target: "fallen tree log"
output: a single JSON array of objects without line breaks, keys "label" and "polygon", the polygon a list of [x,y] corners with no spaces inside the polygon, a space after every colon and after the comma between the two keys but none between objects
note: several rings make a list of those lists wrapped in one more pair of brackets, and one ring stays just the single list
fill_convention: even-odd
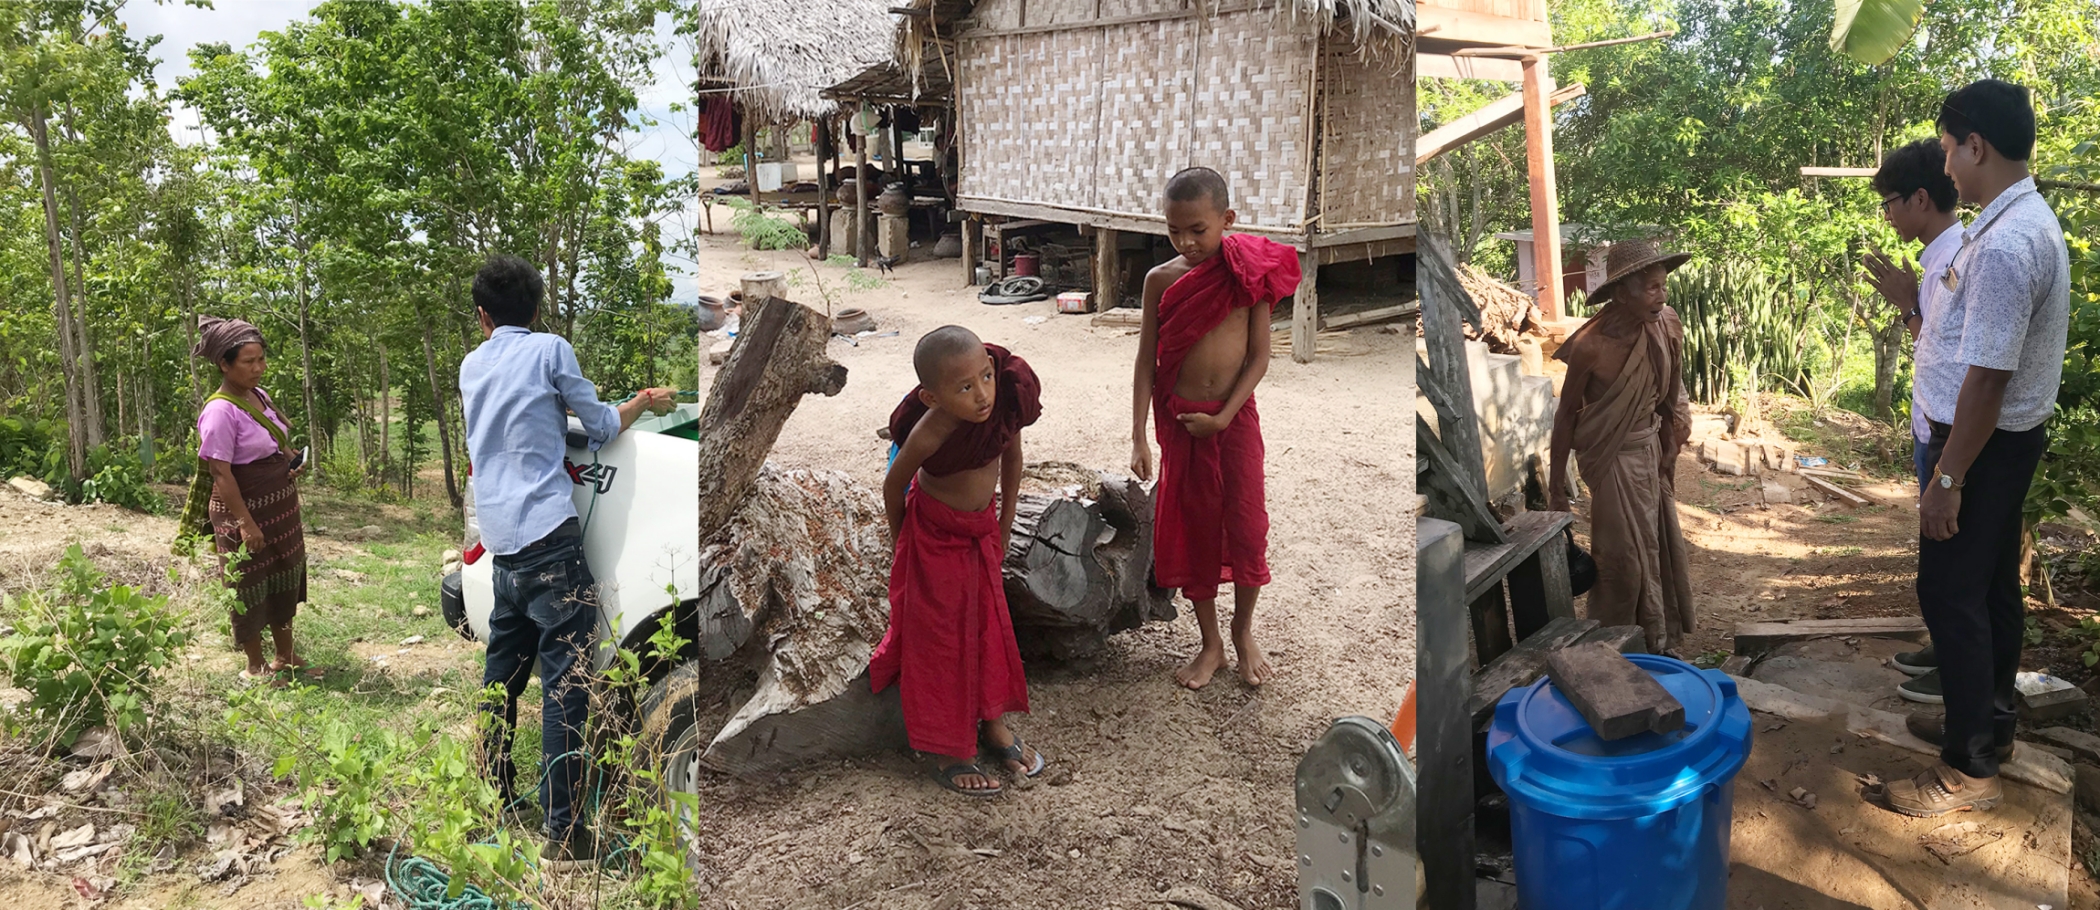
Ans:
[{"label": "fallen tree log", "polygon": [[[796,303],[775,299],[745,309],[746,330],[717,375],[701,420],[701,583],[696,626],[703,675],[714,674],[729,711],[700,754],[704,765],[744,777],[776,771],[804,761],[903,747],[905,741],[895,689],[877,696],[868,689],[867,663],[888,625],[887,584],[893,552],[879,492],[835,471],[785,470],[765,465],[765,458],[803,394],[835,394],[844,385],[844,369],[824,355],[825,317]],[[1152,506],[1150,493],[1133,480],[1064,466],[1065,476],[1087,478],[1054,491],[1023,494],[1002,571],[1018,643],[1030,658],[1064,659],[1094,653],[1113,632],[1173,616],[1172,592],[1150,586]]]}]

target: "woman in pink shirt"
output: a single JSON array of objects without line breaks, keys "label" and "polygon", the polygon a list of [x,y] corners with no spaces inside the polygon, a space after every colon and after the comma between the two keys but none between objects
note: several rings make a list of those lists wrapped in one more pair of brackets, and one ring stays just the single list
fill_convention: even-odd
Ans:
[{"label": "woman in pink shirt", "polygon": [[[208,514],[222,572],[244,547],[248,558],[233,567],[239,578],[229,583],[238,598],[230,616],[234,636],[247,657],[244,680],[307,667],[295,653],[290,624],[306,597],[306,565],[301,517],[289,427],[258,384],[267,366],[262,335],[245,321],[202,317],[196,356],[217,366],[223,377],[220,387],[206,402],[198,418],[200,467],[213,479]],[[261,629],[269,626],[276,658],[266,665],[261,645]],[[308,670],[309,676],[319,678],[319,670]]]}]

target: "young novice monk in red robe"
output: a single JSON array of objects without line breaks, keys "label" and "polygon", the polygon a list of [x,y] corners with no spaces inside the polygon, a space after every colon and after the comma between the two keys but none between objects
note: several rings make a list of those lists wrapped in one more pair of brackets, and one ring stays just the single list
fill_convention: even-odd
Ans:
[{"label": "young novice monk in red robe", "polygon": [[1002,784],[976,762],[982,740],[1013,774],[1040,775],[1046,761],[1005,725],[1004,714],[1028,711],[1026,684],[1007,606],[1000,567],[1014,516],[1023,468],[1021,432],[1041,415],[1039,380],[1024,360],[960,327],[947,326],[926,335],[917,345],[913,361],[920,382],[891,415],[891,437],[898,445],[883,491],[896,551],[889,586],[890,626],[871,659],[870,678],[876,692],[898,683],[910,746],[943,759],[938,778],[945,787],[975,797],[999,796]]},{"label": "young novice monk in red robe", "polygon": [[1152,454],[1145,440],[1148,409],[1156,415],[1161,464],[1155,509],[1154,582],[1178,589],[1193,603],[1203,637],[1199,654],[1175,675],[1187,688],[1203,688],[1225,661],[1215,608],[1220,583],[1232,582],[1236,599],[1232,627],[1239,676],[1249,685],[1260,686],[1271,671],[1253,636],[1253,616],[1260,589],[1271,580],[1266,558],[1268,522],[1264,496],[1264,450],[1253,392],[1269,367],[1271,308],[1296,290],[1302,274],[1295,249],[1266,239],[1222,233],[1236,222],[1226,183],[1216,171],[1198,167],[1179,172],[1167,183],[1164,206],[1169,238],[1182,255],[1148,273],[1135,378],[1132,471],[1142,480],[1151,478]]}]

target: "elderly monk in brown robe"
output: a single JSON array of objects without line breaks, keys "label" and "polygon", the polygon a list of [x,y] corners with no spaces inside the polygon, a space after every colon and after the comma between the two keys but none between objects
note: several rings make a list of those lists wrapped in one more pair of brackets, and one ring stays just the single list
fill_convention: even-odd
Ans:
[{"label": "elderly monk in brown robe", "polygon": [[1680,528],[1674,500],[1674,465],[1691,429],[1688,397],[1681,378],[1683,331],[1678,315],[1666,304],[1666,276],[1690,256],[1665,253],[1650,241],[1614,244],[1608,256],[1606,281],[1591,293],[1604,307],[1555,353],[1568,367],[1551,438],[1551,509],[1567,511],[1566,458],[1571,446],[1591,495],[1591,544],[1599,575],[1588,593],[1587,615],[1607,626],[1636,624],[1644,630],[1649,653],[1673,653],[1695,626],[1686,544]]}]

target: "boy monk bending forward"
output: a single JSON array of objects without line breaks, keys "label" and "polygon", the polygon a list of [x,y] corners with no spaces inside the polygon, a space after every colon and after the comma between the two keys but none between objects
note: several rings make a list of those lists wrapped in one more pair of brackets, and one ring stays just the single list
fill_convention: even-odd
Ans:
[{"label": "boy monk bending forward", "polygon": [[1133,471],[1142,481],[1152,477],[1152,454],[1145,439],[1148,409],[1156,415],[1160,458],[1154,545],[1154,582],[1163,587],[1180,588],[1194,606],[1202,636],[1200,653],[1175,675],[1182,686],[1205,687],[1226,659],[1215,608],[1220,584],[1232,582],[1236,599],[1232,627],[1239,676],[1250,685],[1262,685],[1271,670],[1253,637],[1253,616],[1260,589],[1271,580],[1266,558],[1268,522],[1264,496],[1264,450],[1253,392],[1269,367],[1271,308],[1294,293],[1302,275],[1295,249],[1262,238],[1222,233],[1236,222],[1225,181],[1216,171],[1198,167],[1179,172],[1167,183],[1164,208],[1170,239],[1182,255],[1148,273],[1134,386]]},{"label": "boy monk bending forward", "polygon": [[898,683],[909,742],[914,749],[943,758],[938,780],[947,788],[976,798],[1000,795],[1002,784],[976,762],[982,742],[1015,774],[1039,775],[1046,762],[1003,722],[1005,713],[1028,711],[1025,677],[1004,595],[1000,568],[1014,516],[1023,468],[1021,432],[1041,415],[1039,380],[1024,360],[958,326],[947,326],[926,335],[917,345],[913,361],[920,383],[891,415],[891,437],[899,446],[884,483],[884,498],[896,550],[889,586],[890,624],[871,660],[870,679],[876,693]]}]

